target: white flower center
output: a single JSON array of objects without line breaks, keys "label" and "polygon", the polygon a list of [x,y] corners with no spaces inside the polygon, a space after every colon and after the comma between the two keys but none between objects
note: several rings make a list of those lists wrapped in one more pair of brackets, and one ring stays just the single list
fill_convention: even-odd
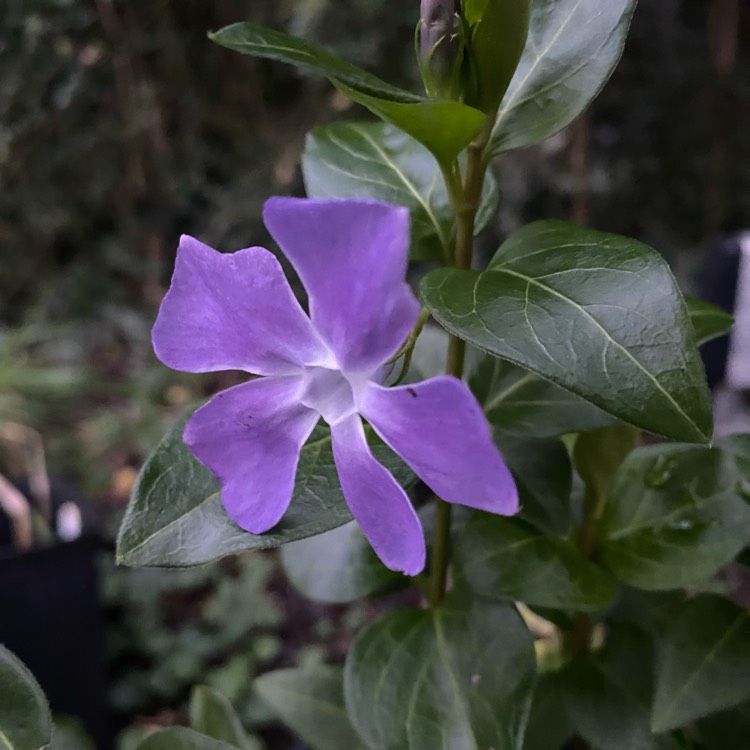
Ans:
[{"label": "white flower center", "polygon": [[316,366],[304,367],[303,374],[303,388],[300,401],[303,405],[318,412],[328,424],[332,425],[349,416],[357,411],[356,402],[358,393],[370,377],[359,374],[350,378],[346,376],[339,370]]}]

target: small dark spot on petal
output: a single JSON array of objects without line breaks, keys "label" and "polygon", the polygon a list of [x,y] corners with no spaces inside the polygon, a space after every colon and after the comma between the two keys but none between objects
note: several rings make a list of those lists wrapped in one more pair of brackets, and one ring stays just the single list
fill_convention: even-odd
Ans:
[{"label": "small dark spot on petal", "polygon": [[407,391],[413,398],[417,398],[418,396],[417,392],[413,388],[409,387],[407,387]]}]

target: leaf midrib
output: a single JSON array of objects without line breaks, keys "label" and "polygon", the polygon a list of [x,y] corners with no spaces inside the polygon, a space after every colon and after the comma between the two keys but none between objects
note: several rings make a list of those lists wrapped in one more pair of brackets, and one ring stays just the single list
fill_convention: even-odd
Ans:
[{"label": "leaf midrib", "polygon": [[750,617],[750,613],[743,610],[737,616],[734,622],[724,632],[690,675],[682,684],[673,698],[664,711],[660,713],[662,721],[657,723],[655,716],[653,726],[660,727],[665,725],[664,723],[674,711],[677,705],[682,699],[685,693],[697,680],[705,665],[715,657],[718,652],[734,634],[737,629]]},{"label": "leaf midrib", "polygon": [[392,169],[408,190],[420,204],[430,219],[434,226],[440,240],[443,250],[447,252],[448,247],[448,243],[442,227],[429,204],[423,197],[421,193],[406,175],[400,170],[398,166],[368,133],[355,124],[350,124],[351,129],[358,133],[380,156],[388,167]]},{"label": "leaf midrib", "polygon": [[[705,440],[709,438],[687,414],[684,410],[675,400],[669,392],[665,390],[653,374],[646,369],[631,353],[628,349],[614,339],[603,325],[581,305],[569,297],[527,275],[505,268],[495,268],[487,273],[507,274],[523,280],[528,284],[533,284],[549,294],[556,297],[578,310],[600,330],[605,339],[621,352],[654,384],[657,389],[692,428],[696,434]],[[480,274],[475,282],[474,293],[476,299],[476,289],[484,278],[484,274]],[[473,313],[480,317],[475,305]]]},{"label": "leaf midrib", "polygon": [[505,121],[506,115],[512,112],[519,94],[532,76],[536,71],[540,63],[563,33],[572,19],[573,15],[577,12],[582,0],[576,0],[575,4],[566,18],[545,48],[541,52],[535,54],[536,59],[511,95],[508,100],[507,105],[501,107],[490,135],[490,142],[494,142],[498,130]]},{"label": "leaf midrib", "polygon": [[[132,559],[133,555],[144,548],[155,538],[161,535],[175,525],[180,523],[210,502],[214,502],[215,498],[220,495],[220,491],[211,494],[199,503],[191,508],[185,513],[174,519],[154,532],[123,554],[118,555],[118,561],[126,564],[128,559]],[[310,450],[317,449],[318,454],[315,459],[315,462],[311,468],[314,468],[321,452],[324,444],[331,441],[330,434],[313,441],[305,444],[302,450]],[[262,549],[263,545],[258,545],[257,549]],[[172,464],[167,471],[171,471],[173,465]],[[305,483],[309,477],[310,473],[309,471]]]}]

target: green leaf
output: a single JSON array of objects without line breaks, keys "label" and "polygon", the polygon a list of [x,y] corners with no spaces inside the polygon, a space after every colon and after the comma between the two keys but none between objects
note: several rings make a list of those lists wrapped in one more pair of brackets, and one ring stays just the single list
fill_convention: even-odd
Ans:
[{"label": "green leaf", "polygon": [[490,140],[490,151],[493,155],[538,143],[560,131],[582,113],[603,87],[621,57],[636,0],[533,0],[528,38],[517,69],[499,109]]},{"label": "green leaf", "polygon": [[209,38],[217,44],[240,53],[290,64],[308,71],[319,74],[346,85],[355,90],[372,96],[397,102],[414,103],[425,101],[423,97],[391,85],[374,75],[322,48],[299,38],[250,22],[240,22],[228,26],[209,34]]},{"label": "green leaf", "polygon": [[654,736],[648,726],[653,688],[653,646],[649,636],[627,625],[609,628],[606,644],[598,653],[574,660],[557,678],[568,714],[577,732],[595,748],[602,750],[679,750],[680,744],[668,736],[659,738]]},{"label": "green leaf", "polygon": [[92,740],[88,736],[82,727],[80,721],[68,716],[55,716],[52,731],[52,740],[48,750],[96,750]]},{"label": "green leaf", "polygon": [[527,40],[530,17],[531,0],[465,0],[463,4],[463,14],[470,28],[469,49],[473,82],[476,94],[468,98],[468,102],[484,112],[495,114],[516,70]]},{"label": "green leaf", "polygon": [[148,737],[138,746],[138,750],[238,750],[237,746],[231,745],[225,742],[211,738],[189,729],[181,727],[173,727],[158,731]]},{"label": "green leaf", "polygon": [[484,126],[486,118],[484,114],[475,109],[454,101],[426,101],[415,104],[408,104],[381,99],[364,94],[333,80],[339,89],[354,101],[364,106],[384,120],[393,124],[414,138],[429,150],[441,164],[450,165],[478,134]]},{"label": "green leaf", "polygon": [[422,299],[438,321],[451,333],[494,355],[503,358],[543,376],[630,424],[677,439],[704,442],[710,437],[712,417],[710,396],[684,301],[667,264],[658,253],[635,240],[581,228],[563,222],[539,221],[520,229],[502,245],[485,272],[439,269],[422,278],[421,289]]},{"label": "green leaf", "polygon": [[497,357],[485,356],[470,375],[470,386],[482,405],[491,424],[501,432],[523,437],[556,437],[565,433],[585,431],[612,424],[615,419],[592,404],[554,384]]},{"label": "green leaf", "polygon": [[52,722],[46,699],[41,689],[31,673],[10,651],[0,645],[0,750],[38,750],[51,742],[52,730]]},{"label": "green leaf", "polygon": [[661,652],[658,664],[656,693],[651,723],[654,731],[661,732],[681,726],[698,718],[732,707],[750,699],[750,612],[718,596],[700,595],[685,604],[671,621],[663,635]]},{"label": "green leaf", "polygon": [[343,668],[318,665],[313,667],[286,669],[265,674],[255,681],[254,688],[280,719],[313,750],[331,750],[338,748],[349,750],[364,750],[365,746],[350,724],[344,705],[343,686]]},{"label": "green leaf", "polygon": [[228,699],[222,694],[207,686],[199,685],[193,688],[190,699],[189,710],[190,726],[195,731],[217,740],[225,742],[242,750],[259,750],[260,746],[256,740],[250,738],[245,731],[240,720]]},{"label": "green leaf", "polygon": [[[318,128],[308,135],[302,161],[302,168],[308,197],[318,199],[339,198],[375,199],[407,207],[411,217],[411,256],[413,260],[433,260],[447,257],[452,251],[451,241],[454,219],[443,177],[437,163],[429,151],[414,139],[389,123],[338,123]],[[475,227],[478,234],[491,219],[497,207],[498,195],[496,182],[491,177],[486,181]]]},{"label": "green leaf", "polygon": [[[118,563],[141,566],[186,566],[199,564],[245,550],[270,548],[328,531],[350,521],[352,517],[343,498],[334,464],[329,430],[320,424],[302,450],[297,472],[297,480],[290,508],[278,525],[267,533],[256,535],[242,531],[227,515],[220,500],[220,487],[214,475],[190,453],[182,441],[185,418],[173,426],[143,466],[121,526],[117,546]],[[399,482],[406,486],[414,480],[413,475],[391,451],[381,444],[375,444],[372,449],[379,461],[392,471]]]},{"label": "green leaf", "polygon": [[577,611],[595,611],[605,608],[614,600],[616,583],[609,573],[585,558],[571,542],[538,531],[520,521],[477,512],[459,535],[456,546],[456,558],[468,586],[479,595],[492,599],[519,600],[531,606]]},{"label": "green leaf", "polygon": [[454,590],[439,607],[431,609],[397,609],[368,625],[357,637],[348,654],[345,671],[345,690],[347,709],[353,724],[371,748],[379,750],[434,750],[438,748],[494,748],[498,750],[514,750],[520,746],[534,684],[535,660],[531,636],[514,607],[471,598]]},{"label": "green leaf", "polygon": [[568,452],[561,441],[553,439],[538,440],[510,438],[496,434],[495,441],[514,476],[519,492],[521,510],[519,517],[541,530],[553,535],[565,536],[570,533],[572,522],[571,496],[572,486],[572,468]]},{"label": "green leaf", "polygon": [[564,709],[563,696],[555,679],[548,675],[542,675],[537,682],[524,739],[523,750],[559,750],[564,747],[566,742],[573,734],[573,729]]},{"label": "green leaf", "polygon": [[701,345],[711,340],[729,333],[734,322],[734,317],[717,306],[690,295],[686,295],[685,299],[692,324],[695,331],[697,343]]},{"label": "green leaf", "polygon": [[731,461],[720,449],[671,444],[639,448],[627,458],[617,475],[601,523],[602,540],[600,551],[602,562],[616,575],[631,586],[652,590],[675,589],[707,580],[723,565],[732,560],[750,539],[750,507],[737,490],[738,480]]},{"label": "green leaf", "polygon": [[408,583],[407,577],[386,568],[379,559],[355,522],[351,522],[331,531],[286,545],[281,549],[281,559],[284,571],[292,584],[304,595],[312,600],[329,603],[348,603]]},{"label": "green leaf", "polygon": [[322,48],[298,38],[252,23],[236,23],[209,35],[214,42],[241,53],[288,63],[325,76],[352,99],[408,133],[425,146],[443,163],[450,164],[482,129],[486,119],[483,113],[458,102],[429,100],[389,84]]}]

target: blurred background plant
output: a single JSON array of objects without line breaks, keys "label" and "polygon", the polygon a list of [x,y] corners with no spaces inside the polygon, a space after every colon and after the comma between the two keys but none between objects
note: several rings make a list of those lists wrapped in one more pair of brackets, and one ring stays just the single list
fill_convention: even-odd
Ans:
[{"label": "blurred background plant", "polygon": [[[265,0],[6,0],[0,7],[0,419],[32,427],[43,437],[50,471],[75,481],[103,512],[105,535],[112,536],[144,456],[184,405],[228,384],[225,376],[190,376],[169,371],[152,357],[149,331],[172,268],[178,236],[185,231],[226,250],[268,242],[259,209],[268,195],[302,192],[299,163],[305,135],[314,125],[355,116],[348,101],[322,81],[302,76],[289,67],[245,59],[210,44],[205,32],[246,18],[305,36],[405,87],[417,87],[412,41],[419,3],[389,3],[384,0]],[[749,48],[738,43],[750,24],[749,8],[738,0],[641,0],[623,59],[610,83],[583,119],[541,146],[505,156],[496,169],[502,196],[500,215],[481,240],[490,253],[506,233],[535,218],[564,218],[641,239],[663,251],[686,282],[706,263],[705,249],[718,234],[743,228],[750,200],[750,143],[744,123],[750,122]],[[190,571],[117,570],[107,550],[100,566],[107,612],[112,707],[120,727],[140,716],[171,723],[163,709],[179,709],[194,682],[207,682],[224,691],[250,726],[270,719],[247,689],[248,677],[270,665],[290,665],[345,651],[347,629],[366,614],[360,609],[316,607],[298,600],[278,574],[275,557],[246,557]]]}]

